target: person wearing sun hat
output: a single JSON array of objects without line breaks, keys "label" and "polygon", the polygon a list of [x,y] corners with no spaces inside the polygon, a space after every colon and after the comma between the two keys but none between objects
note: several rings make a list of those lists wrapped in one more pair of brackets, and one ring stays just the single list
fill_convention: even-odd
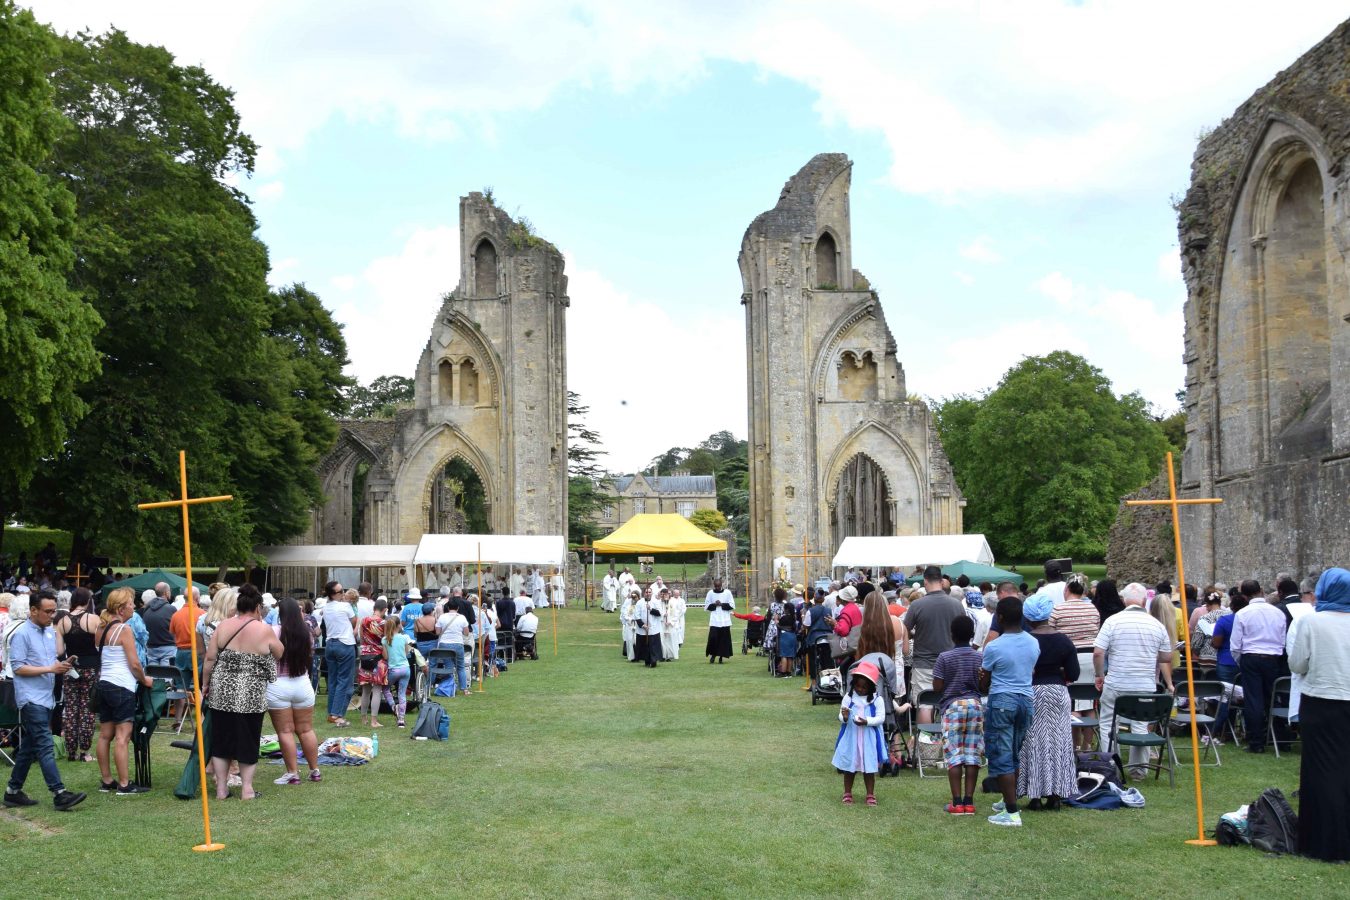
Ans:
[{"label": "person wearing sun hat", "polygon": [[875,664],[864,660],[850,670],[851,687],[840,704],[839,717],[841,724],[835,747],[832,763],[844,776],[843,804],[853,804],[852,789],[857,772],[863,774],[867,793],[866,805],[876,806],[875,779],[881,760],[887,758],[882,726],[885,718],[877,688],[881,675]]}]

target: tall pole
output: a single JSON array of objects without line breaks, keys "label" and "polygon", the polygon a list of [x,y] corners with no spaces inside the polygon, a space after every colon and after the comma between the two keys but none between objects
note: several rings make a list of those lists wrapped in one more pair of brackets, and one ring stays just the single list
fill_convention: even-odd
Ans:
[{"label": "tall pole", "polygon": [[[1203,802],[1197,717],[1198,713],[1194,688],[1191,644],[1188,634],[1183,646],[1187,678],[1187,688],[1190,716],[1190,728],[1197,827],[1197,838],[1185,841],[1188,845],[1205,846],[1217,845],[1215,840],[1205,838]],[[1186,588],[1180,528],[1179,509],[1181,505],[1222,503],[1220,498],[1178,499],[1176,490],[1173,454],[1169,451],[1166,455],[1169,491],[1168,500],[1146,501],[1127,501],[1127,505],[1136,506],[1163,505],[1170,506],[1174,539],[1174,548],[1178,570],[1178,589],[1181,593],[1183,622],[1189,622],[1189,605]]]},{"label": "tall pole", "polygon": [[486,647],[483,605],[482,596],[483,591],[482,574],[481,541],[477,545],[477,553],[476,574],[478,583],[475,595],[478,599],[478,637],[480,646],[478,654],[479,658],[478,672],[479,688],[480,693],[485,692],[484,667],[483,653]]}]

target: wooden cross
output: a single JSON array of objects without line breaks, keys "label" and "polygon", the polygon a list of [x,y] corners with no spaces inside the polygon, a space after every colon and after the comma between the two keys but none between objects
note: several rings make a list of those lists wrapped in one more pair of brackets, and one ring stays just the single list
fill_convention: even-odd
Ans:
[{"label": "wooden cross", "polygon": [[[180,449],[180,495],[178,499],[138,504],[138,509],[145,510],[176,507],[182,511],[184,552],[187,583],[183,591],[190,610],[190,620],[195,623],[198,616],[198,609],[193,589],[189,515],[190,506],[232,500],[232,495],[195,498],[189,496],[187,482],[186,453]],[[205,841],[193,847],[194,851],[205,852],[221,850],[226,845],[212,841],[210,826],[208,794],[205,769],[206,746],[203,739],[201,712],[201,690],[198,663],[197,644],[195,640],[191,643],[191,651],[194,695],[193,702],[196,736]]]},{"label": "wooden cross", "polygon": [[83,575],[81,565],[77,562],[76,567],[76,571],[74,575],[66,575],[67,579],[75,583],[77,588],[82,586],[82,582],[90,580],[90,576]]},{"label": "wooden cross", "polygon": [[[1179,499],[1176,490],[1173,456],[1170,450],[1166,455],[1169,491],[1169,499],[1125,501],[1127,506],[1170,506],[1171,512],[1178,576],[1177,590],[1181,592],[1182,606],[1182,621],[1188,623],[1190,615],[1187,597],[1180,529],[1179,509],[1181,505],[1216,504],[1224,501],[1214,498]],[[1190,845],[1205,846],[1217,845],[1215,840],[1205,838],[1199,743],[1196,716],[1198,712],[1194,690],[1191,645],[1188,633],[1183,641],[1188,687],[1197,825],[1197,838],[1185,842]]]},{"label": "wooden cross", "polygon": [[747,596],[747,615],[751,612],[752,605],[751,602],[752,593],[751,584],[752,586],[751,577],[753,570],[750,559],[747,563],[740,568],[743,578]]},{"label": "wooden cross", "polygon": [[[808,552],[806,536],[803,536],[802,550],[801,554],[784,554],[788,559],[801,559],[803,568],[802,575],[802,583],[804,591],[805,608],[809,606],[810,600],[806,593],[810,591],[809,578],[809,560],[817,558],[826,559],[826,554],[815,554]],[[801,690],[810,690],[811,677],[810,668],[810,649],[805,656],[806,662],[804,674],[806,683]]]}]

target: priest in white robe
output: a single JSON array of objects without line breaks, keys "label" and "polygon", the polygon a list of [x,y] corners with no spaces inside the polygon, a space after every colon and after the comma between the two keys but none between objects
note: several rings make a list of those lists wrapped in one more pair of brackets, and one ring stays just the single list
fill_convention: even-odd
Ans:
[{"label": "priest in white robe", "polygon": [[674,639],[677,650],[674,658],[678,658],[678,648],[682,646],[685,640],[685,625],[687,605],[679,588],[671,591],[671,599],[668,605],[668,616],[674,619],[673,628]]},{"label": "priest in white robe", "polygon": [[[677,639],[680,626],[677,622],[682,623],[683,617],[683,601],[671,596],[669,591],[663,591],[661,600],[664,614],[661,633],[662,656],[664,660],[679,660],[679,644]],[[677,601],[680,609],[677,614]]]},{"label": "priest in white robe", "polygon": [[620,584],[612,567],[605,576],[602,582],[602,611],[607,612],[615,612]]},{"label": "priest in white robe", "polygon": [[620,612],[624,653],[630,662],[636,661],[636,633],[633,616],[633,609],[640,595],[636,590],[630,592],[624,597]]}]

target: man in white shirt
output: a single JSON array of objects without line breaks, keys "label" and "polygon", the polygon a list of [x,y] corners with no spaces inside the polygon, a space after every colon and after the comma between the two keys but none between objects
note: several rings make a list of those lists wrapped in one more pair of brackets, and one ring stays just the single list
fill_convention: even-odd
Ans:
[{"label": "man in white shirt", "polygon": [[724,589],[722,579],[717,578],[705,598],[705,609],[709,611],[709,631],[705,651],[710,663],[716,662],[720,664],[732,656],[731,627],[735,601],[731,591]]},{"label": "man in white shirt", "polygon": [[355,610],[358,622],[372,615],[374,611],[373,587],[371,583],[367,582],[361,582],[358,586],[358,597]]},{"label": "man in white shirt", "polygon": [[661,623],[660,612],[654,608],[657,602],[644,595],[638,599],[633,608],[632,613],[636,634],[636,659],[644,664],[644,667],[655,667],[660,651],[660,640],[659,636]]},{"label": "man in white shirt", "polygon": [[515,628],[517,647],[517,654],[536,660],[538,659],[536,637],[539,626],[539,620],[531,607],[521,616],[517,620]]},{"label": "man in white shirt", "polygon": [[[1099,736],[1102,749],[1110,748],[1116,699],[1120,694],[1137,693],[1153,694],[1160,675],[1167,689],[1172,690],[1172,646],[1165,628],[1144,609],[1148,591],[1141,583],[1130,583],[1119,593],[1125,606],[1123,611],[1109,618],[1102,626],[1094,642],[1093,662],[1096,688],[1101,691]],[[1126,767],[1131,776],[1139,777],[1149,760],[1148,748],[1132,747]],[[1147,733],[1147,723],[1130,721],[1132,733]]]},{"label": "man in white shirt", "polygon": [[612,567],[605,576],[602,582],[602,612],[613,612],[616,607],[619,582]]},{"label": "man in white shirt", "polygon": [[534,603],[523,586],[519,591],[515,599],[516,614],[518,619],[526,613],[534,608]]},{"label": "man in white shirt", "polygon": [[326,636],[324,656],[328,698],[328,720],[330,724],[346,725],[345,714],[353,693],[356,664],[356,643],[354,629],[357,621],[355,610],[344,597],[344,589],[340,582],[330,581],[324,586],[327,600],[322,609],[321,617]]},{"label": "man in white shirt", "polygon": [[[1287,619],[1281,609],[1269,603],[1256,580],[1244,580],[1239,588],[1249,601],[1247,606],[1235,614],[1229,645],[1230,651],[1239,668],[1244,695],[1243,708],[1247,753],[1264,753],[1269,734],[1266,712],[1275,683],[1281,672],[1287,637]],[[1276,739],[1282,742],[1290,740],[1283,719],[1276,721]]]}]

